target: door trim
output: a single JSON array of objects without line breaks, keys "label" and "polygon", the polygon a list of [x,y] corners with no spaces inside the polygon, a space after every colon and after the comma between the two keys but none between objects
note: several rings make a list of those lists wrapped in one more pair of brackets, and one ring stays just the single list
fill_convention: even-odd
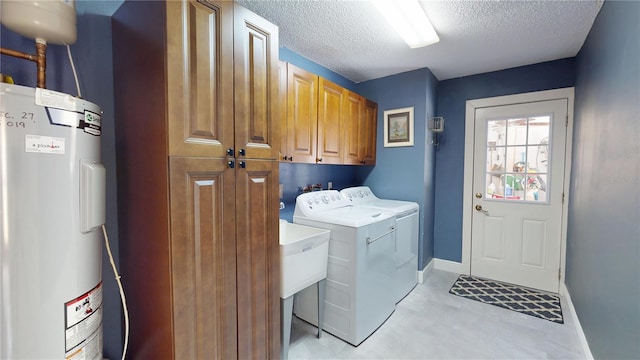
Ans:
[{"label": "door trim", "polygon": [[[567,112],[568,120],[565,149],[565,158],[563,191],[565,195],[562,209],[561,242],[560,267],[560,284],[564,284],[565,274],[567,225],[570,177],[572,153],[572,142],[574,111],[574,101],[575,87],[565,88],[543,91],[469,100],[466,101],[465,126],[464,174],[473,174],[475,127],[475,110],[479,108],[562,99],[567,99]],[[470,275],[471,265],[471,244],[472,216],[473,176],[464,176],[463,185],[463,213],[462,236],[462,273]]]}]

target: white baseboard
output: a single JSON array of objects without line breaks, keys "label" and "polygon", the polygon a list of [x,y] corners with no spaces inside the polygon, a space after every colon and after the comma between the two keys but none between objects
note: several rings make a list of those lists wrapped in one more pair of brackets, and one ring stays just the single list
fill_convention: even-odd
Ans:
[{"label": "white baseboard", "polygon": [[431,258],[433,259],[427,264],[423,270],[418,271],[418,282],[419,284],[423,284],[425,279],[427,278],[429,274],[433,269],[433,264],[435,259]]},{"label": "white baseboard", "polygon": [[465,274],[464,268],[462,264],[457,262],[441,259],[436,258],[432,258],[432,259],[423,270],[418,271],[418,283],[422,284],[427,277],[428,277],[430,272],[434,270],[440,270],[454,273],[459,274]]},{"label": "white baseboard", "polygon": [[455,273],[459,274],[463,274],[466,272],[464,272],[462,263],[452,261],[448,260],[434,258],[432,262],[433,262],[433,267],[438,270],[441,270]]},{"label": "white baseboard", "polygon": [[574,307],[567,287],[563,281],[560,286],[560,291],[565,299],[569,309],[568,309],[572,316],[578,335],[583,351],[587,360],[594,360],[593,356],[591,352],[585,335],[582,328],[578,317]]}]

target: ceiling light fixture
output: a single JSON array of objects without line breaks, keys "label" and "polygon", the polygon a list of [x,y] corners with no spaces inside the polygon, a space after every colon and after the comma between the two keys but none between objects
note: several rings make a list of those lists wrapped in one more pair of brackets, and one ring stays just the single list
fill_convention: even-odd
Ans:
[{"label": "ceiling light fixture", "polygon": [[427,46],[438,42],[439,38],[422,7],[417,0],[403,0],[399,1],[383,0],[371,0],[376,8],[394,28],[411,48],[417,48]]}]

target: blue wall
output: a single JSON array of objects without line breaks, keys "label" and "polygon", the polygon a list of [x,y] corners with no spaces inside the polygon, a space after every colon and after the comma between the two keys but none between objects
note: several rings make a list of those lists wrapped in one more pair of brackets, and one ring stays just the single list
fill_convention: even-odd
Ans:
[{"label": "blue wall", "polygon": [[[103,111],[101,145],[102,159],[107,171],[107,228],[114,257],[118,265],[118,240],[115,168],[115,135],[113,112],[113,80],[111,42],[111,16],[122,1],[76,1],[77,13],[78,40],[71,48],[78,75],[83,98],[99,105]],[[104,357],[116,359],[121,358],[122,338],[122,322],[119,292],[105,251],[103,251],[102,265],[103,269],[104,349]],[[75,83],[65,47],[51,44],[47,50],[47,89],[77,95]],[[36,85],[36,68],[34,63],[2,55],[0,59],[0,72],[13,76],[15,84],[33,87]],[[0,42],[3,47],[30,53],[35,53],[34,42],[3,27],[0,30]]]},{"label": "blue wall", "polygon": [[465,118],[465,108],[467,100],[568,87],[575,86],[575,57],[554,61],[454,79],[439,82],[437,90],[438,98],[437,102],[438,116],[445,116],[445,130],[439,150],[436,155],[435,174],[435,200],[434,257],[461,263],[462,251],[463,178],[472,174],[464,174]]},{"label": "blue wall", "polygon": [[621,359],[640,359],[640,2],[606,1],[603,6],[585,43],[577,57],[577,71],[572,173],[569,201],[566,283],[592,352],[595,358]]},{"label": "blue wall", "polygon": [[[428,143],[427,119],[435,115],[437,81],[429,69],[424,68],[408,72],[369,81],[358,84],[357,92],[378,103],[378,120],[376,150],[376,166],[359,168],[357,181],[370,187],[379,197],[399,200],[414,201],[420,205],[419,269],[424,269],[433,256],[433,246],[434,162],[435,151],[433,146]],[[406,147],[385,148],[383,139],[384,127],[383,119],[384,111],[405,107],[414,107],[414,146]]]}]

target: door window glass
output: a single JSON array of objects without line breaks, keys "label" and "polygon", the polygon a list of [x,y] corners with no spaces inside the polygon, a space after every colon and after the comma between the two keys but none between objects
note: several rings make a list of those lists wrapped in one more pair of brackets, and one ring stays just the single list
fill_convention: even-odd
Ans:
[{"label": "door window glass", "polygon": [[549,140],[552,115],[535,116],[491,120],[487,121],[486,164],[486,173],[485,198],[500,201],[519,201],[548,203],[548,191],[547,187],[549,174]]}]

